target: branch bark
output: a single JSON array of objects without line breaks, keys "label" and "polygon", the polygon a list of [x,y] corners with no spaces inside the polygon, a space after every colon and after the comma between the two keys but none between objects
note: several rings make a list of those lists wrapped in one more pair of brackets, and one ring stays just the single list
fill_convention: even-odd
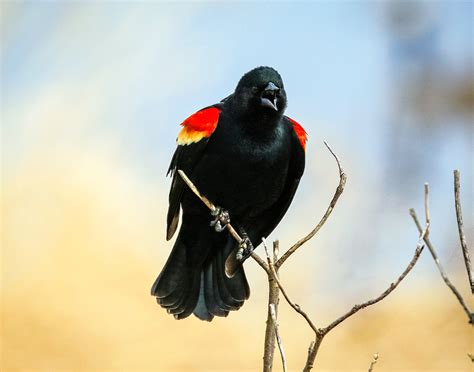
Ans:
[{"label": "branch bark", "polygon": [[369,367],[368,372],[373,372],[375,364],[377,363],[379,356],[378,352],[377,354],[376,352],[373,356],[373,358]]},{"label": "branch bark", "polygon": [[[266,325],[265,338],[264,345],[263,368],[263,372],[271,372],[273,367],[274,354],[276,337],[276,330],[273,325],[277,318],[279,301],[279,288],[273,277],[270,273],[270,271],[267,272],[268,280],[269,293],[268,304],[268,309]],[[274,260],[278,253],[278,248],[279,242],[275,240],[273,248]],[[275,320],[273,319],[270,307],[273,306],[275,310]]]},{"label": "branch bark", "polygon": [[283,371],[285,372],[287,371],[287,367],[285,354],[282,341],[279,333],[275,305],[270,303],[269,308],[271,317],[273,324],[273,325],[275,332],[275,336],[280,353],[282,361]]},{"label": "branch bark", "polygon": [[457,221],[459,237],[462,250],[471,290],[471,293],[474,294],[474,276],[471,265],[466,239],[464,232],[462,215],[460,197],[460,174],[459,170],[454,170],[454,185],[455,205]]},{"label": "branch bark", "polygon": [[[431,254],[441,276],[445,283],[451,290],[455,296],[458,300],[468,317],[470,323],[473,323],[474,319],[474,315],[463,298],[460,293],[457,289],[452,283],[446,273],[440,261],[436,251],[430,240],[428,236],[425,236],[424,240]],[[421,225],[419,221],[416,213],[414,209],[410,209],[410,214],[414,221],[419,232],[421,233],[422,229]]]}]

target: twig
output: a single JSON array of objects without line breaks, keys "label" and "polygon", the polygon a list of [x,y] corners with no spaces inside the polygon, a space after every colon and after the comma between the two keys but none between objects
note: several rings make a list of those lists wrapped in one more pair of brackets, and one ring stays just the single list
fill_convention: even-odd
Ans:
[{"label": "twig", "polygon": [[[203,195],[202,195],[193,183],[187,176],[184,171],[180,170],[177,170],[178,173],[183,180],[187,185],[193,192],[213,213],[216,209],[215,205],[208,199]],[[237,242],[241,243],[242,239],[230,223],[226,225],[226,227],[229,232],[234,238]]]},{"label": "twig", "polygon": [[379,356],[378,352],[377,354],[376,352],[373,356],[373,358],[369,367],[368,372],[373,372],[374,365],[377,363]]},{"label": "twig", "polygon": [[308,352],[307,360],[303,371],[307,372],[311,370],[323,339],[329,332],[344,321],[359,311],[367,307],[375,304],[382,300],[395,290],[395,289],[414,267],[424,247],[424,240],[429,231],[429,195],[429,187],[425,183],[425,208],[426,224],[424,230],[421,231],[418,243],[416,247],[414,255],[405,269],[395,282],[392,282],[388,288],[381,294],[375,298],[354,306],[347,312],[341,316],[324,328],[317,328],[306,312],[302,310],[300,306],[291,300],[276,274],[275,265],[270,256],[265,239],[261,239],[266,253],[268,266],[273,277],[285,299],[290,306],[305,319],[308,324],[315,334],[315,339],[310,346]]},{"label": "twig", "polygon": [[[446,284],[451,290],[458,300],[468,317],[470,323],[473,323],[474,315],[469,308],[460,293],[457,289],[451,282],[446,273],[440,262],[438,255],[428,236],[425,236],[424,240],[430,252],[439,271],[441,276]],[[418,219],[416,213],[414,209],[410,209],[410,214],[414,221],[419,232],[421,232],[422,228]]]},{"label": "twig", "polygon": [[290,306],[297,312],[304,317],[308,324],[314,332],[318,333],[319,331],[309,317],[301,308],[298,304],[293,303],[287,294],[285,289],[281,283],[275,270],[275,266],[270,256],[267,246],[265,238],[262,238],[262,242],[266,253],[267,258],[267,262],[274,279],[278,286],[281,292]]},{"label": "twig", "polygon": [[269,305],[269,309],[271,316],[271,317],[275,331],[275,334],[277,343],[280,353],[282,361],[283,371],[285,372],[287,371],[287,367],[285,354],[281,338],[279,334],[276,312],[274,303]]},{"label": "twig", "polygon": [[458,229],[462,251],[470,285],[471,293],[474,294],[474,276],[471,265],[466,239],[463,228],[463,223],[461,207],[460,196],[460,174],[459,170],[454,170],[454,183],[455,205],[456,213]]},{"label": "twig", "polygon": [[[214,204],[208,199],[203,195],[200,192],[190,179],[187,176],[183,170],[177,170],[178,173],[183,180],[195,195],[213,212],[216,208]],[[243,241],[240,236],[230,223],[225,226],[234,239],[239,243]],[[251,257],[269,274],[269,269],[265,263],[256,253],[252,252]]]},{"label": "twig", "polygon": [[343,193],[347,178],[347,176],[344,171],[338,157],[331,148],[325,140],[324,143],[335,159],[337,163],[339,171],[340,180],[339,184],[331,201],[326,211],[320,221],[312,231],[303,238],[298,241],[286,251],[283,255],[279,260],[275,262],[275,267],[277,268],[281,267],[286,260],[300,247],[312,238],[321,228],[325,223],[331,214],[341,194]]},{"label": "twig", "polygon": [[424,245],[423,239],[430,229],[428,223],[425,228],[422,232],[419,239],[414,255],[408,265],[396,281],[391,283],[389,287],[381,294],[377,297],[360,304],[354,305],[350,310],[323,329],[323,333],[327,333],[345,320],[359,311],[364,308],[375,304],[383,299],[389,295],[395,289],[414,267],[418,259],[422,252]]},{"label": "twig", "polygon": [[[269,269],[267,273],[269,293],[268,302],[268,312],[267,316],[265,336],[264,345],[263,368],[263,372],[270,372],[272,371],[274,355],[276,337],[275,326],[274,328],[273,323],[272,315],[270,311],[270,306],[273,306],[275,310],[275,315],[277,315],[277,310],[279,303],[279,288],[273,277],[273,275]],[[276,256],[278,253],[278,248],[279,242],[275,241],[273,246],[274,260],[276,260]]]}]

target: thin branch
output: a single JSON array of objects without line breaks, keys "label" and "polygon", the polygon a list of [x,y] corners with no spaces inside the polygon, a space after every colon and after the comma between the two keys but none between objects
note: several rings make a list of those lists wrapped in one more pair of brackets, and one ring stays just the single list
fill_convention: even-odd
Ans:
[{"label": "thin branch", "polygon": [[322,329],[322,332],[326,334],[327,333],[345,320],[356,313],[362,309],[377,303],[389,295],[395,289],[414,267],[418,259],[422,252],[424,245],[423,241],[425,237],[429,230],[429,224],[427,224],[425,228],[422,232],[419,238],[419,241],[416,247],[414,255],[408,265],[396,281],[391,283],[389,287],[382,293],[377,297],[360,304],[355,305],[347,312],[338,318],[326,327]]},{"label": "thin branch", "polygon": [[[428,236],[425,236],[424,240],[432,256],[439,271],[441,276],[446,284],[451,290],[458,300],[468,317],[470,323],[473,323],[474,315],[467,305],[465,301],[456,287],[452,284],[440,262],[438,255]],[[422,230],[421,226],[414,209],[410,209],[410,214],[414,221],[416,225],[419,232],[423,231]]]},{"label": "thin branch", "polygon": [[[264,345],[263,368],[263,372],[271,372],[273,366],[274,354],[276,338],[276,331],[273,325],[274,324],[270,310],[270,306],[273,306],[275,310],[275,319],[277,316],[277,311],[279,303],[279,293],[280,293],[278,285],[274,280],[272,272],[268,269],[267,273],[269,293],[268,300],[268,309]],[[279,241],[275,241],[273,246],[274,260],[276,260],[276,256],[278,253],[278,249]],[[268,268],[267,264],[264,265]]]},{"label": "thin branch", "polygon": [[[180,170],[177,170],[178,173],[183,180],[187,185],[193,192],[213,213],[216,209],[215,205],[208,199],[203,195],[200,192],[190,179],[187,176],[184,171]],[[237,242],[241,243],[243,241],[239,234],[237,232],[232,226],[229,222],[226,226],[227,229]]]},{"label": "thin branch", "polygon": [[424,240],[429,232],[430,223],[429,222],[430,215],[429,210],[429,189],[428,184],[425,184],[424,192],[425,198],[425,208],[426,224],[424,230],[421,231],[414,255],[408,265],[395,282],[392,282],[388,288],[377,297],[360,304],[355,305],[351,309],[324,328],[317,328],[305,311],[302,310],[300,306],[293,302],[289,297],[279,279],[276,273],[275,265],[270,255],[265,239],[262,238],[263,245],[266,253],[268,266],[273,276],[273,277],[285,299],[292,308],[304,318],[315,334],[315,340],[311,344],[309,348],[306,363],[303,371],[307,372],[311,370],[323,339],[329,332],[344,321],[359,311],[369,306],[376,304],[392,293],[395,289],[410,272],[417,262],[424,248]]},{"label": "thin branch", "polygon": [[339,184],[331,201],[325,213],[318,224],[316,226],[308,235],[301,239],[288,249],[283,256],[274,264],[277,268],[281,267],[284,262],[300,247],[312,238],[321,228],[325,223],[331,214],[341,194],[343,193],[347,178],[347,176],[344,171],[338,157],[331,148],[325,140],[324,143],[335,159],[337,163],[339,171],[340,180]]},{"label": "thin branch", "polygon": [[308,324],[315,333],[319,333],[319,331],[306,313],[302,310],[298,304],[293,303],[287,294],[285,289],[281,283],[276,272],[275,266],[271,258],[266,242],[265,238],[262,238],[263,245],[266,253],[267,258],[267,262],[274,279],[278,286],[281,292],[288,303],[294,310],[304,317]]},{"label": "thin branch", "polygon": [[283,371],[285,372],[287,371],[287,367],[285,354],[281,338],[279,332],[278,328],[276,312],[274,303],[269,305],[269,309],[271,316],[272,321],[275,331],[275,335],[277,343],[280,353],[282,361]]},{"label": "thin branch", "polygon": [[[177,170],[178,173],[183,180],[195,195],[212,211],[213,213],[216,209],[215,205],[208,199],[203,195],[200,192],[190,179],[187,176],[183,170]],[[225,226],[233,238],[239,243],[243,241],[240,236],[230,223]],[[268,274],[269,270],[263,259],[262,259],[254,252],[252,252],[251,256]]]},{"label": "thin branch", "polygon": [[264,269],[268,276],[270,273],[270,272],[269,268],[263,259],[258,255],[254,252],[252,252],[251,255],[252,258],[256,261],[258,265]]},{"label": "thin branch", "polygon": [[378,352],[377,354],[376,352],[373,356],[373,358],[369,367],[368,372],[373,372],[374,366],[377,363],[379,356]]},{"label": "thin branch", "polygon": [[[424,200],[425,216],[425,220],[427,225],[430,225],[430,221],[429,202],[429,187],[428,183],[425,183],[424,186]],[[427,231],[427,236],[429,235],[429,231]]]},{"label": "thin branch", "polygon": [[459,170],[454,170],[454,183],[455,205],[456,213],[458,229],[462,251],[470,285],[471,293],[474,294],[474,274],[472,270],[466,239],[463,228],[463,223],[461,207],[460,196],[460,174]]}]

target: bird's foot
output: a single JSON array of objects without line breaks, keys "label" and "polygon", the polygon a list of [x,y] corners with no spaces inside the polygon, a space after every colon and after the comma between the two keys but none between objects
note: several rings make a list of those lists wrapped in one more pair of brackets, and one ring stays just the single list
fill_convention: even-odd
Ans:
[{"label": "bird's foot", "polygon": [[251,255],[254,250],[254,247],[251,241],[248,236],[245,232],[241,232],[242,239],[240,243],[239,244],[239,248],[236,254],[236,257],[237,261],[243,262],[245,260]]},{"label": "bird's foot", "polygon": [[216,206],[214,210],[210,213],[214,218],[215,219],[210,222],[210,226],[214,228],[216,232],[221,232],[226,229],[227,224],[231,223],[230,222],[230,216],[227,210],[224,210],[223,208]]}]

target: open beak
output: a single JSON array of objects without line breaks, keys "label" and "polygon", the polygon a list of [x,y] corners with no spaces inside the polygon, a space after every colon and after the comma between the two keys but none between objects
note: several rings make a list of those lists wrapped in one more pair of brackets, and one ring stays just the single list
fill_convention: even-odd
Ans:
[{"label": "open beak", "polygon": [[267,86],[263,92],[262,93],[261,98],[261,102],[262,106],[269,107],[277,111],[278,111],[277,102],[277,95],[280,90],[280,88],[270,81]]}]

